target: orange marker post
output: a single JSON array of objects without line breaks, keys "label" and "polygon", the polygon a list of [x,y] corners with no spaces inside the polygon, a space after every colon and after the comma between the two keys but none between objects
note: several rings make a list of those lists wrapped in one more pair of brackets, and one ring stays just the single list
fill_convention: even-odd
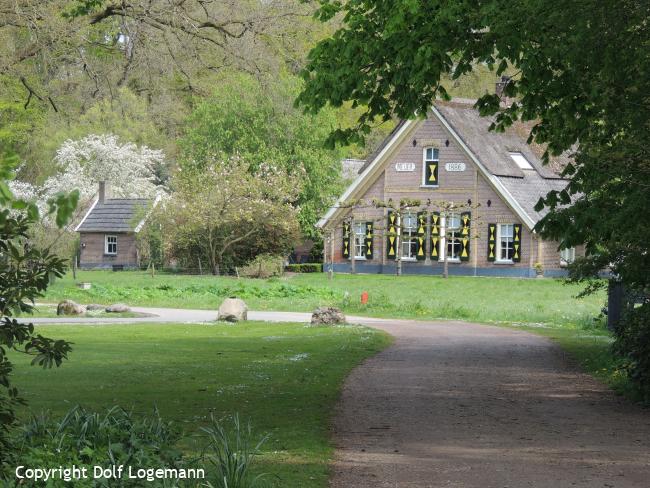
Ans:
[{"label": "orange marker post", "polygon": [[368,299],[369,297],[367,292],[365,291],[363,291],[361,295],[361,304],[365,304],[364,305],[368,303]]}]

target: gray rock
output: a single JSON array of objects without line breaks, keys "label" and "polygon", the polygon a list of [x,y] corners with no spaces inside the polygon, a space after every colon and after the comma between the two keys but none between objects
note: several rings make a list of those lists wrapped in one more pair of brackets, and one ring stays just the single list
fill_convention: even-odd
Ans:
[{"label": "gray rock", "polygon": [[79,304],[71,300],[64,300],[58,304],[57,309],[57,315],[80,315],[86,313],[86,308]]},{"label": "gray rock", "polygon": [[113,304],[107,307],[106,307],[105,311],[108,313],[120,313],[129,312],[131,311],[130,307],[125,304],[119,303],[115,304]]},{"label": "gray rock", "polygon": [[328,325],[345,324],[346,320],[345,316],[339,309],[332,307],[319,307],[312,313],[311,322],[312,325]]},{"label": "gray rock", "polygon": [[104,305],[96,304],[89,304],[85,306],[88,311],[93,311],[104,310],[106,307]]},{"label": "gray rock", "polygon": [[222,303],[218,311],[218,320],[222,321],[235,322],[243,321],[247,320],[247,314],[248,308],[243,300],[236,298],[227,298]]}]

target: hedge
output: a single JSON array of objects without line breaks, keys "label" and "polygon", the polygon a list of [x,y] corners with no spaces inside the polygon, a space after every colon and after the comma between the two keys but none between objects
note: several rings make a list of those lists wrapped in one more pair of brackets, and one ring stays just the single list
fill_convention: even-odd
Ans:
[{"label": "hedge", "polygon": [[318,273],[323,271],[323,263],[305,263],[303,264],[288,264],[285,268],[286,272],[305,273]]}]

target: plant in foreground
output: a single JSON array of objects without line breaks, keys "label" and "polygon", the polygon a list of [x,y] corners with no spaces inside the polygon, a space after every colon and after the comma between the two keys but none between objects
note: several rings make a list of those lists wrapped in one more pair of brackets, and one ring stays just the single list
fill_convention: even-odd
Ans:
[{"label": "plant in foreground", "polygon": [[255,488],[265,483],[266,474],[253,475],[250,471],[256,457],[260,453],[260,449],[269,436],[264,437],[256,443],[252,440],[252,432],[250,422],[243,426],[237,413],[232,418],[233,428],[230,432],[222,422],[211,416],[211,425],[200,429],[208,436],[208,443],[203,453],[203,460],[208,462],[215,467],[214,481],[206,481],[205,486],[212,488]]}]

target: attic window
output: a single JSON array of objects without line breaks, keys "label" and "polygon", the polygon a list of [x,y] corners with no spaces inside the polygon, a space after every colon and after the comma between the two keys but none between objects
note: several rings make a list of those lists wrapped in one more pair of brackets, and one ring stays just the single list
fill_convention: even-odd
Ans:
[{"label": "attic window", "polygon": [[512,152],[511,151],[510,156],[520,169],[525,170],[531,170],[535,169],[532,166],[522,153],[518,152]]}]

